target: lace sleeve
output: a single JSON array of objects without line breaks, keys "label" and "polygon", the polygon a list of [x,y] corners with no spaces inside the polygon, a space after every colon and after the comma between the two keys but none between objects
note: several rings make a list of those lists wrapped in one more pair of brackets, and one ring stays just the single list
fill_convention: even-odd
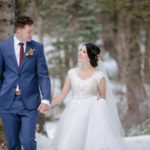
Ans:
[{"label": "lace sleeve", "polygon": [[68,71],[68,75],[71,81],[71,79],[73,74],[73,70],[75,69],[71,69]]},{"label": "lace sleeve", "polygon": [[102,73],[104,72],[99,72],[98,77],[97,75],[98,81],[98,85],[103,77],[104,78],[105,78],[104,74]]}]

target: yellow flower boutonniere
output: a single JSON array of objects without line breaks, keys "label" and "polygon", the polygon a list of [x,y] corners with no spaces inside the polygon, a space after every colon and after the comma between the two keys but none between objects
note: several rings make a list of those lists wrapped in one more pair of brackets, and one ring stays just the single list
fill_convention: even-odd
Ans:
[{"label": "yellow flower boutonniere", "polygon": [[28,57],[32,57],[34,53],[35,49],[30,48],[26,54],[25,56]]}]

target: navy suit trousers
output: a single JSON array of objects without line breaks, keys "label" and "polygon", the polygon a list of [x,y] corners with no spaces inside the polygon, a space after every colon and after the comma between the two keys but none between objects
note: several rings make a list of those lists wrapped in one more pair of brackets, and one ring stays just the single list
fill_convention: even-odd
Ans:
[{"label": "navy suit trousers", "polygon": [[8,146],[8,150],[21,150],[21,144],[24,148],[24,150],[36,150],[35,131],[36,133],[36,124],[38,116],[38,111],[33,109],[34,110],[28,110],[25,106],[24,104],[21,96],[15,96],[12,104],[10,108],[8,109],[0,109],[0,116],[1,116],[5,131]]}]

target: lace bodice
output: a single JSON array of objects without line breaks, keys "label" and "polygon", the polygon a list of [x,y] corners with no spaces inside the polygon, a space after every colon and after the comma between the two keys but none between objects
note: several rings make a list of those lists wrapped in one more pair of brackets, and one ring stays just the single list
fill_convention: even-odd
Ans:
[{"label": "lace bodice", "polygon": [[98,84],[102,78],[103,77],[104,77],[103,73],[97,70],[92,76],[86,79],[81,79],[77,74],[77,68],[73,68],[68,71],[69,77],[71,81],[72,95],[74,100],[82,100],[89,97],[94,96],[96,96],[98,93]]}]

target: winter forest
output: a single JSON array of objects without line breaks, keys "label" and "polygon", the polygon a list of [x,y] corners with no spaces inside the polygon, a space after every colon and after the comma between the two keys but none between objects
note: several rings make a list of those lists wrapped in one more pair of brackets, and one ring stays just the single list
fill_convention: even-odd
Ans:
[{"label": "winter forest", "polygon": [[[34,39],[44,44],[44,50],[48,66],[52,86],[51,88],[52,98],[58,94],[62,88],[65,80],[66,75],[69,69],[75,67],[77,64],[77,58],[78,48],[81,43],[90,42],[97,44],[101,49],[102,59],[107,70],[113,88],[113,92],[116,98],[116,102],[118,109],[119,115],[125,131],[125,135],[128,141],[138,143],[138,137],[145,142],[145,149],[143,144],[141,148],[143,150],[148,150],[146,145],[150,139],[150,0],[70,0],[0,0],[0,41],[5,40],[14,35],[14,21],[17,16],[24,14],[33,17],[35,29]],[[48,150],[42,145],[50,146],[50,138],[52,138],[55,127],[63,110],[69,99],[69,94],[64,102],[54,107],[45,115],[41,114],[40,113],[37,125],[37,138],[39,150]],[[0,150],[4,150],[7,149],[3,126],[0,120]],[[135,138],[133,141],[132,137]]]}]

